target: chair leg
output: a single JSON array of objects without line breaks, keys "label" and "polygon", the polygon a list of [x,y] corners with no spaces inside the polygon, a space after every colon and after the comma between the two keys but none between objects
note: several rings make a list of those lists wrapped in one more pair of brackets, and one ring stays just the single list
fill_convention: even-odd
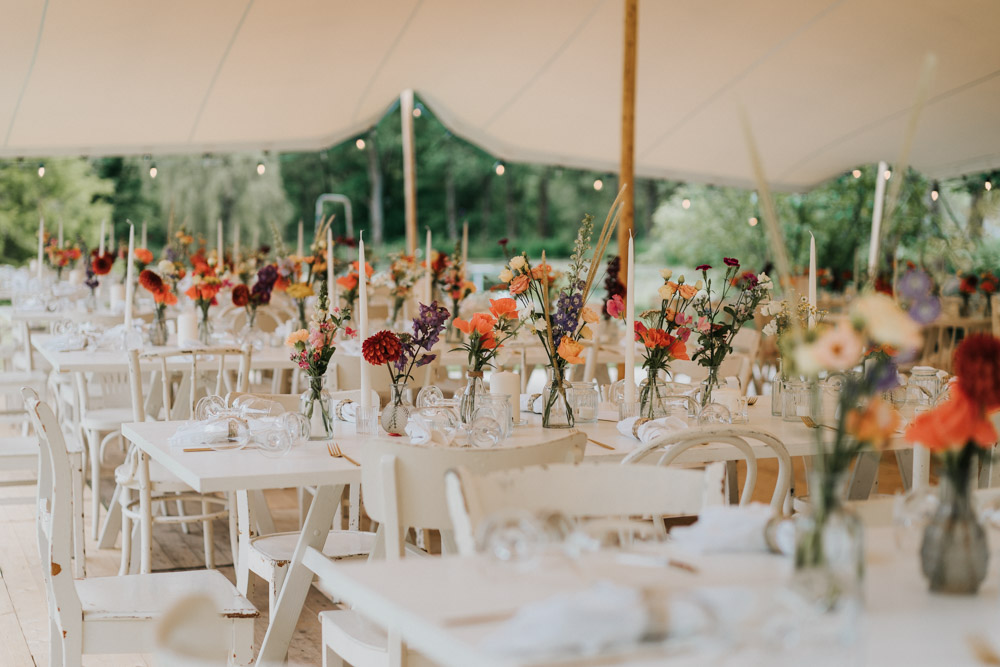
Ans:
[{"label": "chair leg", "polygon": [[343,659],[338,655],[324,642],[322,649],[322,667],[343,667],[344,663]]},{"label": "chair leg", "polygon": [[63,667],[63,652],[64,648],[62,634],[58,625],[52,614],[50,605],[49,634],[49,663],[50,667]]},{"label": "chair leg", "polygon": [[72,536],[74,559],[74,575],[77,579],[86,577],[85,549],[85,526],[83,488],[83,470],[81,464],[78,468],[75,464],[72,470],[72,479],[73,519]]},{"label": "chair leg", "polygon": [[99,434],[92,430],[88,430],[87,435],[88,449],[90,456],[92,499],[92,510],[91,522],[92,538],[97,540],[99,536],[100,496],[100,443]]},{"label": "chair leg", "polygon": [[228,514],[229,534],[231,551],[233,564],[237,568],[241,565],[238,561],[239,550],[238,545],[237,507],[236,497],[236,493],[228,493]]},{"label": "chair leg", "polygon": [[304,523],[312,501],[312,494],[302,487],[298,487],[297,490],[299,514],[299,529],[301,529]]},{"label": "chair leg", "polygon": [[[215,569],[213,540],[214,538],[214,526],[211,520],[202,521],[205,556],[205,564],[207,569]],[[210,511],[209,504],[202,500],[201,507],[202,514],[206,514]]]},{"label": "chair leg", "polygon": [[277,606],[277,600],[284,582],[288,568],[288,564],[280,564],[276,563],[272,571],[271,579],[268,583],[269,599],[269,613],[273,613]]},{"label": "chair leg", "polygon": [[65,635],[62,639],[62,663],[63,667],[82,667],[82,622],[77,622],[71,627],[64,629]]},{"label": "chair leg", "polygon": [[351,484],[349,488],[349,517],[348,530],[359,530],[360,524],[360,484]]},{"label": "chair leg", "polygon": [[254,619],[233,619],[233,634],[232,661],[234,665],[249,665],[253,663],[254,651]]},{"label": "chair leg", "polygon": [[121,507],[119,500],[121,496],[122,490],[121,486],[116,485],[112,498],[109,504],[102,529],[99,537],[98,548],[103,549],[109,549],[114,548],[115,542],[122,527],[122,518]]},{"label": "chair leg", "polygon": [[[125,575],[129,573],[131,568],[132,552],[132,544],[133,528],[131,520],[124,512],[120,512],[121,520],[121,534],[122,538],[121,551],[121,558],[119,576]],[[121,502],[123,506],[129,502],[130,496],[129,490],[122,488],[121,491],[122,498]]]},{"label": "chair leg", "polygon": [[[183,501],[177,499],[176,503],[177,515],[180,517],[186,516],[184,505]],[[189,534],[189,526],[188,522],[182,522],[181,525],[182,532],[186,535]]]}]

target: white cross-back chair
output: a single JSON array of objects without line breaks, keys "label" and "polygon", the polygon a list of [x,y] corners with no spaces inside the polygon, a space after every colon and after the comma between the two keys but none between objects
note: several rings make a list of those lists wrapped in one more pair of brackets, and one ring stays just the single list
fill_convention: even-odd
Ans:
[{"label": "white cross-back chair", "polygon": [[[183,402],[183,414],[192,416],[196,397],[200,396],[198,357],[210,355],[219,357],[215,387],[216,394],[221,396],[224,385],[225,356],[239,353],[241,361],[237,384],[240,391],[246,389],[251,350],[225,347],[140,354],[138,350],[128,351],[130,386],[132,397],[133,420],[139,423],[146,420],[140,358],[160,361],[160,371],[162,382],[163,414],[173,416],[182,411],[176,404]],[[182,524],[197,522],[202,523],[206,568],[214,568],[214,520],[229,517],[232,552],[237,554],[235,516],[229,514],[227,507],[234,498],[223,498],[213,494],[198,494],[154,461],[149,461],[150,492],[153,502],[176,501],[179,511],[178,517],[164,514],[148,517],[153,523]],[[134,445],[129,448],[126,460],[115,472],[117,486],[112,503],[117,501],[120,512],[116,515],[121,523],[122,545],[121,574],[132,571],[135,565],[132,555],[133,533],[143,519],[140,513],[141,504],[138,497],[139,485],[139,454]],[[190,366],[176,400],[166,359],[176,356],[190,357]],[[182,504],[187,501],[201,503],[200,514],[183,515]]]},{"label": "white cross-back chair", "polygon": [[83,654],[144,653],[152,651],[156,623],[176,599],[196,593],[207,595],[215,604],[218,615],[226,621],[231,635],[231,664],[249,664],[253,654],[253,624],[258,612],[221,573],[211,570],[83,579],[73,580],[68,567],[70,560],[69,534],[71,522],[70,494],[71,470],[63,436],[51,408],[32,392],[25,391],[25,403],[39,436],[40,450],[37,513],[37,538],[47,596],[49,615],[50,665],[78,666]]},{"label": "white cross-back chair", "polygon": [[[300,532],[256,533],[256,515],[266,510],[266,505],[262,508],[263,496],[244,492],[237,492],[239,531],[250,538],[240,540],[240,551],[237,559],[238,581],[247,595],[251,592],[250,571],[268,582],[269,608],[274,609],[278,594],[281,589],[300,536]],[[358,530],[360,521],[360,486],[354,483],[349,490],[350,514],[347,531],[335,529],[330,531],[323,549],[324,556],[335,560],[369,555],[375,547],[375,533]],[[291,394],[256,394],[252,395],[279,403],[288,411],[298,411],[300,396]],[[356,401],[360,400],[360,390],[330,392],[334,401],[348,399]],[[300,512],[305,499],[315,493],[315,489],[299,489]],[[226,398],[228,405],[244,393],[231,392]]]},{"label": "white cross-back chair", "polygon": [[776,512],[782,512],[791,485],[792,475],[791,458],[782,442],[771,433],[748,425],[711,425],[679,430],[650,443],[640,445],[623,459],[623,464],[638,463],[653,459],[658,466],[670,466],[688,449],[712,443],[728,445],[737,449],[746,461],[747,473],[739,501],[740,506],[751,502],[757,479],[757,455],[750,441],[755,441],[772,452],[778,461],[778,474],[770,504]]},{"label": "white cross-back chair", "polygon": [[445,479],[447,499],[459,552],[467,556],[476,552],[476,533],[489,517],[504,511],[521,510],[534,514],[558,513],[573,519],[652,517],[654,531],[665,534],[665,528],[661,518],[667,516],[695,516],[704,506],[724,504],[724,466],[720,463],[710,465],[704,471],[652,466],[623,466],[616,463],[583,463],[579,464],[554,464],[499,471],[478,475],[461,468],[449,471]]},{"label": "white cross-back chair", "polygon": [[[381,524],[385,542],[385,558],[396,561],[404,556],[404,532],[410,527],[441,530],[442,551],[456,553],[444,483],[446,471],[460,467],[479,473],[546,463],[569,463],[581,460],[587,437],[581,432],[567,432],[564,438],[537,445],[488,449],[469,449],[415,446],[382,438],[367,442],[362,455],[362,484],[367,515]],[[403,662],[404,649],[397,631],[391,628],[383,632],[352,610],[324,611],[320,615],[323,632],[324,666],[338,666],[346,662],[354,667],[397,666]],[[333,565],[319,550],[309,549],[302,561],[323,580],[323,572]],[[413,665],[420,656],[407,654],[408,664]]]}]

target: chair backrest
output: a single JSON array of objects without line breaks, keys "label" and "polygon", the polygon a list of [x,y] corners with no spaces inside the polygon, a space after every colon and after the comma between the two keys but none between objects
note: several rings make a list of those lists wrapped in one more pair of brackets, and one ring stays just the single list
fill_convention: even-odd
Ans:
[{"label": "chair backrest", "polygon": [[72,532],[71,496],[72,492],[71,468],[64,437],[51,407],[40,400],[36,392],[26,387],[22,392],[24,404],[39,440],[40,447],[36,513],[36,523],[38,546],[47,594],[49,614],[62,632],[70,630],[62,619],[82,616],[81,605],[72,576],[70,536]]},{"label": "chair backrest", "polygon": [[[133,349],[129,353],[129,378],[133,401],[133,411],[136,421],[145,421],[145,413],[137,411],[143,404],[140,361],[159,361],[160,379],[165,419],[189,417],[193,415],[195,405],[199,397],[199,380],[200,376],[199,361],[207,358],[217,360],[216,379],[213,395],[225,396],[226,375],[225,366],[227,357],[239,355],[240,361],[235,390],[245,393],[249,385],[249,373],[251,362],[251,347],[245,344],[242,348],[227,346],[139,352]],[[188,360],[189,366],[186,372],[187,387],[180,387],[176,395],[173,389],[171,370],[167,361],[172,358],[183,358]]]},{"label": "chair backrest", "polygon": [[657,518],[670,515],[697,515],[705,505],[723,504],[724,468],[722,463],[709,465],[704,471],[652,466],[623,466],[612,463],[584,463],[580,464],[552,464],[475,474],[461,467],[446,474],[446,493],[459,553],[468,554],[475,552],[475,533],[488,517],[504,510],[516,509],[534,513],[557,512],[571,518],[588,518],[647,516]]},{"label": "chair backrest", "polygon": [[386,532],[386,552],[390,558],[402,556],[402,530],[411,527],[449,531],[452,526],[444,486],[445,472],[461,467],[478,474],[496,470],[548,463],[569,463],[581,460],[587,437],[581,432],[567,431],[563,436],[540,444],[484,449],[474,449],[416,446],[383,438],[374,438],[366,443],[362,453],[362,484],[366,513],[374,520],[383,524]]},{"label": "chair backrest", "polygon": [[747,464],[747,473],[740,499],[740,505],[746,505],[751,502],[757,476],[757,456],[749,440],[757,441],[770,450],[778,461],[779,469],[770,505],[777,513],[783,510],[785,498],[791,486],[792,472],[791,458],[782,442],[774,435],[764,430],[745,425],[710,425],[676,431],[650,443],[640,445],[623,459],[622,464],[638,463],[647,458],[659,454],[657,465],[667,466],[672,464],[689,449],[710,443],[727,444],[739,450]]}]

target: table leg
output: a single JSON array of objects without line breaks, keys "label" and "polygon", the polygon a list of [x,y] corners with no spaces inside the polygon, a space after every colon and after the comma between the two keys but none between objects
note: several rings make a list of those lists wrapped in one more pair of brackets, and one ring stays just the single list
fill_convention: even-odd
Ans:
[{"label": "table leg", "polygon": [[139,474],[140,512],[141,517],[140,526],[140,573],[145,574],[151,573],[152,525],[151,491],[150,484],[149,460],[145,453],[139,451],[138,469]]},{"label": "table leg", "polygon": [[914,459],[914,453],[913,449],[897,449],[894,453],[903,486],[904,493],[910,491],[913,485]]},{"label": "table leg", "polygon": [[238,553],[234,555],[234,564],[236,568],[236,584],[239,591],[248,598],[254,593],[251,585],[253,580],[250,572],[248,559],[250,542],[255,533],[253,526],[253,510],[247,490],[236,491],[236,503],[235,507],[238,529]]},{"label": "table leg", "polygon": [[869,498],[876,485],[881,454],[880,450],[873,452],[863,452],[858,455],[851,477],[848,492],[848,500],[865,500]]},{"label": "table leg", "polygon": [[260,667],[283,664],[284,660],[313,577],[313,572],[301,562],[308,546],[322,550],[343,491],[343,485],[318,486],[304,525],[275,608],[271,608],[269,623],[256,664]]}]

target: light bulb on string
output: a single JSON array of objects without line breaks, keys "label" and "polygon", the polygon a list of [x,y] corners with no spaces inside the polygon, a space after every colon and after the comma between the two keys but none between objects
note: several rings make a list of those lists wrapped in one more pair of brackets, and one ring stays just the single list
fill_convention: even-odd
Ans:
[{"label": "light bulb on string", "polygon": [[853,178],[858,179],[861,177],[862,173],[860,169],[853,169],[852,174]]},{"label": "light bulb on string", "polygon": [[991,181],[987,180],[984,185],[984,187],[986,191],[990,191],[992,189],[992,185]]},{"label": "light bulb on string", "polygon": [[753,227],[757,226],[758,222],[758,218],[756,217],[750,217],[748,221],[749,226]]},{"label": "light bulb on string", "polygon": [[494,170],[497,176],[503,176],[506,170],[505,166],[503,162],[498,161],[494,163]]},{"label": "light bulb on string", "polygon": [[259,162],[256,167],[256,171],[259,176],[263,176],[265,174],[266,168],[266,167],[263,162]]},{"label": "light bulb on string", "polygon": [[37,170],[37,173],[39,178],[43,178],[45,174],[46,170],[44,164],[40,164]]},{"label": "light bulb on string", "polygon": [[358,138],[355,143],[356,146],[358,150],[364,150],[366,146],[366,141],[362,138]]},{"label": "light bulb on string", "polygon": [[682,200],[681,204],[682,208],[686,210],[690,208],[692,202],[688,199],[686,198]]},{"label": "light bulb on string", "polygon": [[595,179],[593,183],[593,187],[595,191],[600,191],[603,189],[604,185],[603,180],[599,178]]},{"label": "light bulb on string", "polygon": [[888,170],[885,170],[883,175],[884,179],[888,181],[891,177],[891,170],[886,169]]},{"label": "light bulb on string", "polygon": [[936,190],[932,190],[930,194],[931,200],[933,201],[937,201],[939,197],[939,192]]},{"label": "light bulb on string", "polygon": [[155,179],[156,178],[158,174],[158,170],[155,164],[155,163],[150,167],[149,171],[149,175],[151,179]]}]

